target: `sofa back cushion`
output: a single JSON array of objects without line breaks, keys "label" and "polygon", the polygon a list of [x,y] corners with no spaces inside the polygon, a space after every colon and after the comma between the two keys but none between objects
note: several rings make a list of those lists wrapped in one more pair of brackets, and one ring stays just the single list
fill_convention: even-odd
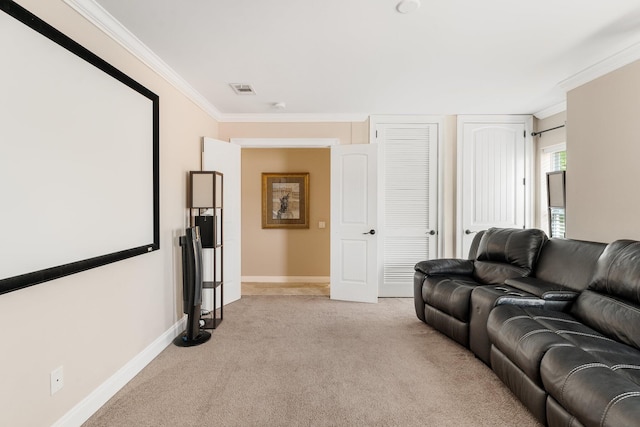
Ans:
[{"label": "sofa back cushion", "polygon": [[533,273],[535,277],[551,283],[558,284],[578,292],[587,288],[593,278],[598,259],[607,245],[602,243],[565,239],[557,239],[553,238],[544,243]]},{"label": "sofa back cushion", "polygon": [[630,345],[636,348],[640,349],[640,306],[631,303],[612,296],[588,290],[581,292],[577,299],[573,304],[571,310],[571,314],[586,325],[606,336],[617,341]]},{"label": "sofa back cushion", "polygon": [[482,236],[478,245],[475,264],[474,276],[479,282],[487,284],[500,284],[509,278],[522,277],[530,275],[543,245],[547,238],[543,231],[536,229],[517,229],[489,228]]},{"label": "sofa back cushion", "polygon": [[600,293],[614,296],[631,302],[634,304],[640,304],[640,242],[632,240],[618,240],[608,245],[598,260],[594,277],[589,285],[589,289]]},{"label": "sofa back cushion", "polygon": [[640,349],[640,242],[629,240],[618,240],[608,245],[598,260],[593,278],[586,291],[582,292],[572,307],[571,311],[573,315],[589,326],[609,337]]},{"label": "sofa back cushion", "polygon": [[479,243],[475,260],[508,263],[515,266],[532,270],[543,244],[547,240],[545,234],[542,230],[536,229],[520,229],[490,228],[483,235]]},{"label": "sofa back cushion", "polygon": [[477,232],[472,241],[472,243],[469,250],[468,259],[473,260],[475,260],[480,241],[485,233],[485,229]]}]

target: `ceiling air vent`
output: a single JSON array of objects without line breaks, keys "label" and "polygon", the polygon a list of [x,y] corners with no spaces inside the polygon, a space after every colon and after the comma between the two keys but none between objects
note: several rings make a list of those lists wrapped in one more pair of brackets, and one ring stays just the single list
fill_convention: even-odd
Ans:
[{"label": "ceiling air vent", "polygon": [[248,84],[232,83],[230,85],[236,94],[241,95],[255,95],[256,93],[252,87],[252,86]]}]

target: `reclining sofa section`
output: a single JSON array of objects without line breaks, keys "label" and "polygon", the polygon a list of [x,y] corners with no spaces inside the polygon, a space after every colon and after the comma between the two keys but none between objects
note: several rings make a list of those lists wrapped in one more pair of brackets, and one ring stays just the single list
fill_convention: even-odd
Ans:
[{"label": "reclining sofa section", "polygon": [[491,311],[487,326],[491,344],[491,365],[494,371],[541,421],[551,426],[631,426],[640,424],[640,241],[621,240],[609,244],[598,260],[595,273],[587,289],[581,292],[567,312],[503,305]]},{"label": "reclining sofa section", "polygon": [[565,239],[550,239],[545,242],[531,276],[527,277],[508,279],[501,285],[480,286],[473,290],[471,300],[469,347],[479,359],[490,365],[490,344],[487,332],[487,322],[489,314],[494,307],[500,305],[515,305],[541,308],[561,311],[566,309],[582,290],[586,288],[593,276],[597,260],[605,248],[606,244]]},{"label": "reclining sofa section", "polygon": [[640,241],[621,240],[608,244],[560,239],[547,239],[541,231],[534,230],[491,229],[474,239],[469,260],[436,260],[419,262],[415,267],[414,286],[415,305],[418,318],[466,346],[493,369],[496,374],[529,409],[539,421],[550,426],[621,426],[640,425]]},{"label": "reclining sofa section", "polygon": [[468,348],[471,292],[478,286],[494,284],[503,284],[507,279],[527,276],[531,274],[535,262],[546,239],[544,232],[534,229],[504,229],[492,228],[474,238],[469,259],[439,259],[419,262],[415,267],[414,284],[414,298],[416,313],[418,318]]}]

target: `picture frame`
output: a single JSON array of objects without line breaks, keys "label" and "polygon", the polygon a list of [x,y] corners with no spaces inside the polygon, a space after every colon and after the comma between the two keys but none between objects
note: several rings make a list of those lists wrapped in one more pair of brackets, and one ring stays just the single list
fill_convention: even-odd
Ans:
[{"label": "picture frame", "polygon": [[309,172],[300,173],[262,173],[262,229],[277,228],[309,229]]}]

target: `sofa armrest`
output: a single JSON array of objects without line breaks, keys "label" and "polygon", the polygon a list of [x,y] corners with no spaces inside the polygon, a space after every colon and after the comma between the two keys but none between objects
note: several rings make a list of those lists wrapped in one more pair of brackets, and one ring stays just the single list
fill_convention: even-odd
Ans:
[{"label": "sofa armrest", "polygon": [[472,275],[474,268],[474,264],[472,260],[460,259],[437,259],[433,260],[428,260],[417,263],[414,268],[417,271],[429,276],[434,275]]},{"label": "sofa armrest", "polygon": [[507,279],[504,283],[519,290],[532,294],[546,301],[573,301],[578,297],[578,292],[565,287],[561,285],[549,282],[533,277],[524,277],[520,278]]},{"label": "sofa armrest", "polygon": [[520,296],[512,294],[508,294],[497,299],[494,306],[503,305],[512,305],[517,306],[524,307],[545,308],[545,301],[539,298],[531,296]]}]

